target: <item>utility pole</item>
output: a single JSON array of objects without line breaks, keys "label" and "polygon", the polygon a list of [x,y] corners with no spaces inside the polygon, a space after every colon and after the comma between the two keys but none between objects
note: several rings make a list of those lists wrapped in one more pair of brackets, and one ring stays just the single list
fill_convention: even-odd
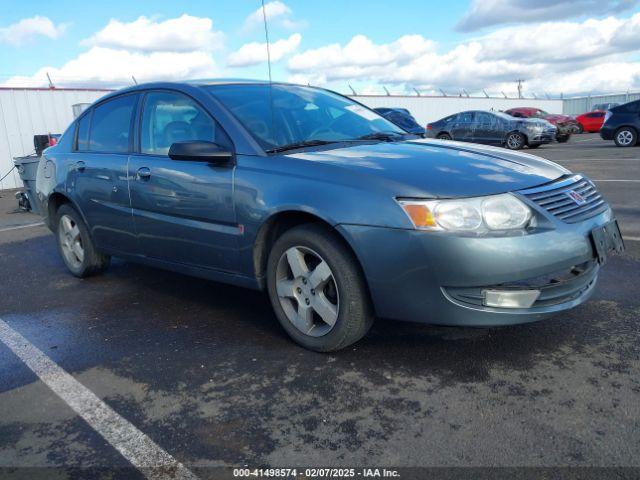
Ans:
[{"label": "utility pole", "polygon": [[48,80],[50,90],[51,89],[55,89],[55,85],[54,85],[48,72],[46,72],[46,76]]},{"label": "utility pole", "polygon": [[489,96],[485,90],[484,89],[482,90],[486,98],[489,98]]},{"label": "utility pole", "polygon": [[519,100],[523,98],[522,91],[523,85],[521,84],[525,81],[521,79],[517,79],[519,80],[516,80],[517,84],[518,96]]},{"label": "utility pole", "polygon": [[390,96],[391,95],[389,91],[386,87],[386,86],[383,85],[382,87],[385,91],[387,96]]},{"label": "utility pole", "polygon": [[442,95],[445,97],[447,97],[447,94],[441,89],[438,90],[442,93]]},{"label": "utility pole", "polygon": [[349,83],[348,86],[352,92],[354,96],[357,96],[357,92],[354,89]]},{"label": "utility pole", "polygon": [[415,88],[413,88],[413,89],[419,98],[421,96],[420,92]]}]

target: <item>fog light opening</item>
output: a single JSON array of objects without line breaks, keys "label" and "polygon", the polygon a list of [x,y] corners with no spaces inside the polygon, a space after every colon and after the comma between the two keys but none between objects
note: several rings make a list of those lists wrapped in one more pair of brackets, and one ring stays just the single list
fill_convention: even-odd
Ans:
[{"label": "fog light opening", "polygon": [[483,290],[483,304],[488,307],[509,308],[529,308],[533,305],[540,295],[540,290]]}]

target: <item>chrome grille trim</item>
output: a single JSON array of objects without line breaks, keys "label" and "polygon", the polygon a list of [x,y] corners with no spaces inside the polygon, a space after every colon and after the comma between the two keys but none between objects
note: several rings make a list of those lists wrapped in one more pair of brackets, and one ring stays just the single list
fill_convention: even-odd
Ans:
[{"label": "chrome grille trim", "polygon": [[[588,179],[579,175],[571,175],[539,187],[518,191],[524,196],[559,219],[567,223],[576,223],[600,214],[607,209],[608,205],[594,184]],[[585,204],[579,205],[566,194],[571,190],[578,192],[585,200]]]}]

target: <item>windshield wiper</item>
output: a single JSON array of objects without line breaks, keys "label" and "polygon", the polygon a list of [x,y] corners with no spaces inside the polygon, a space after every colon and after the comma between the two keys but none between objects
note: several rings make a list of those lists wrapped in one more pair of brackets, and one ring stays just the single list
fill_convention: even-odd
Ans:
[{"label": "windshield wiper", "polygon": [[375,140],[392,141],[405,138],[403,134],[396,132],[374,132],[369,134],[367,134],[359,137],[355,140]]},{"label": "windshield wiper", "polygon": [[300,148],[316,146],[330,144],[334,143],[338,143],[341,141],[335,140],[332,141],[330,140],[313,139],[297,142],[295,142],[272,148],[273,149],[266,150],[267,153],[276,153]]}]

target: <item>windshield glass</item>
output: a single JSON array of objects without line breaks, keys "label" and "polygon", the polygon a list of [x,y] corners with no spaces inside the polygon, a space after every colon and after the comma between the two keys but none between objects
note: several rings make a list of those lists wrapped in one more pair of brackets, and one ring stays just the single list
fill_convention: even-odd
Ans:
[{"label": "windshield glass", "polygon": [[[265,150],[272,150],[284,146],[306,142],[321,141],[332,142],[352,140],[381,133],[393,135],[403,135],[408,133],[380,115],[342,96],[323,90],[309,87],[273,84],[271,93],[269,84],[237,84],[208,86],[210,93],[229,109]],[[273,112],[270,106],[273,102]]]},{"label": "windshield glass", "polygon": [[546,111],[541,110],[537,110],[534,116],[539,118],[543,118],[549,115]]}]

